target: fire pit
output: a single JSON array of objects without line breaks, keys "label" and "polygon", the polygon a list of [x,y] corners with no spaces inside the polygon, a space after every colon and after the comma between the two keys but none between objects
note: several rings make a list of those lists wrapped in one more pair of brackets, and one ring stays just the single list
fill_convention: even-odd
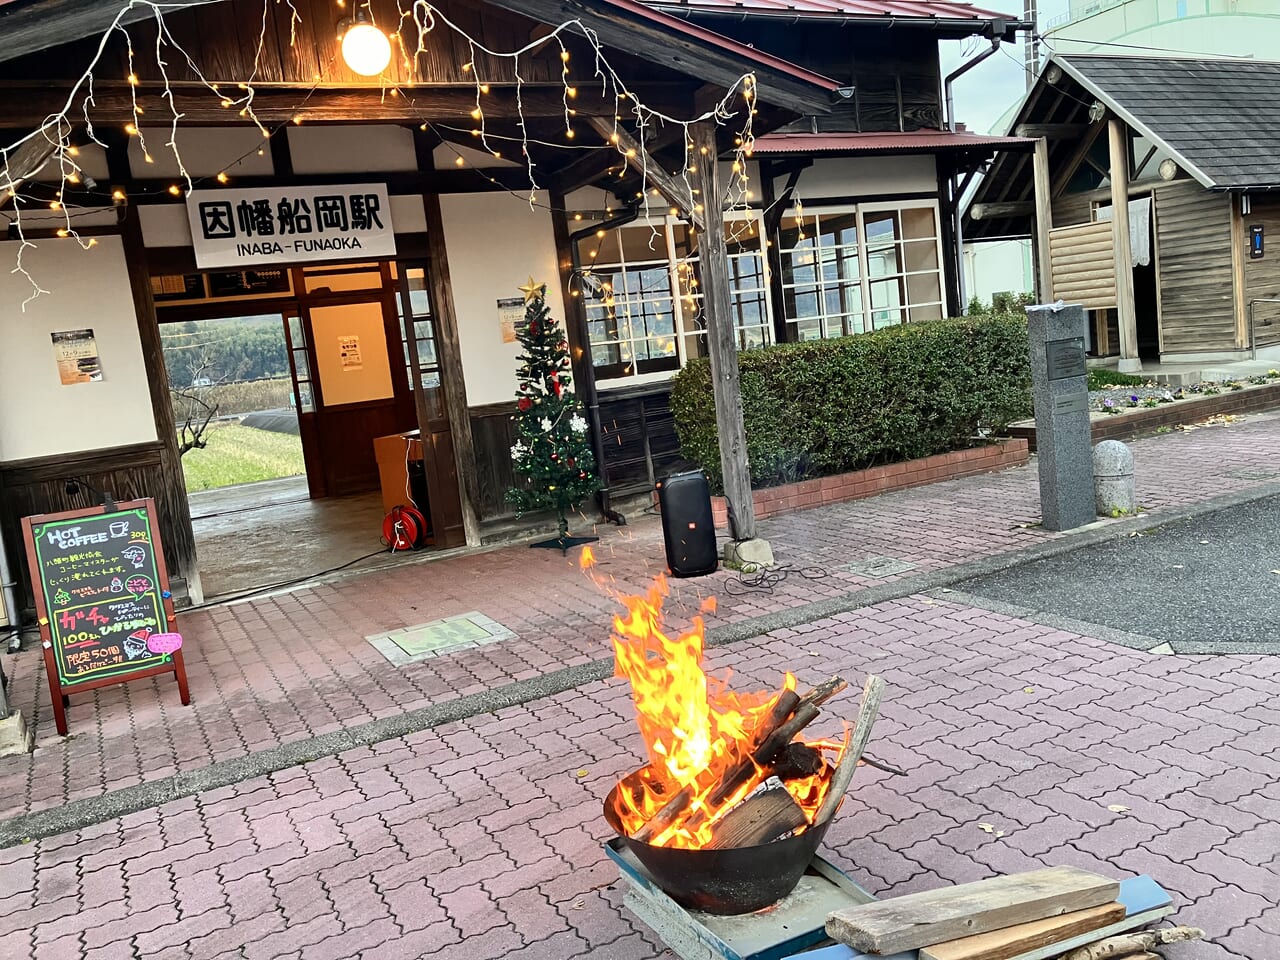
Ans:
[{"label": "fire pit", "polygon": [[699,616],[681,636],[669,638],[662,627],[662,605],[668,588],[661,577],[645,597],[619,597],[629,614],[613,618],[616,673],[630,682],[639,725],[650,762],[615,785],[604,802],[605,819],[666,895],[683,907],[725,916],[765,909],[789,894],[806,872],[849,785],[878,711],[884,681],[868,677],[857,722],[841,741],[797,739],[819,714],[822,704],[848,685],[837,676],[800,695],[789,672],[780,691],[739,694],[730,690],[726,678],[709,678],[703,670],[704,624]]},{"label": "fire pit", "polygon": [[627,836],[618,818],[616,807],[618,791],[628,789],[637,772],[612,789],[605,802],[605,818],[663,891],[681,906],[714,914],[731,915],[756,911],[772,905],[792,891],[808,868],[830,824],[830,819],[799,834],[753,846],[718,849],[691,849],[655,846]]}]

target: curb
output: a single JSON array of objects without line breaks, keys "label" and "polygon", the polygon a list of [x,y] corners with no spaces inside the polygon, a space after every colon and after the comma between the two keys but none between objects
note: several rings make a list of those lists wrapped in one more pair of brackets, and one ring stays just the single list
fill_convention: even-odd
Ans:
[{"label": "curb", "polygon": [[[62,806],[0,820],[0,849],[86,827],[212,790],[449,723],[550,697],[612,676],[613,660],[605,657],[515,683],[307,739],[281,745],[157,780],[118,789],[97,797],[73,801]],[[926,594],[972,579],[1033,561],[1072,552],[1100,542],[1205,515],[1280,494],[1280,482],[1271,482],[1187,506],[1124,520],[1102,520],[1049,541],[1007,553],[920,573],[742,622],[708,629],[707,644],[723,646],[907,596]],[[1002,604],[1001,612],[1149,652],[1159,641],[1060,618],[1052,624],[1033,610]],[[953,591],[939,597],[993,610],[993,601]]]}]

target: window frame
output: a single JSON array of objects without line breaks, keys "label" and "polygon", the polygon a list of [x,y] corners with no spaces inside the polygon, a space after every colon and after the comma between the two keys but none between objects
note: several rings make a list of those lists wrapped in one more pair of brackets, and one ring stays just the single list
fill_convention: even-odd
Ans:
[{"label": "window frame", "polygon": [[[936,198],[839,203],[802,204],[790,206],[783,216],[783,223],[798,218],[811,224],[816,222],[820,232],[822,216],[854,215],[858,237],[857,242],[862,333],[882,328],[875,325],[875,311],[896,310],[902,318],[898,323],[910,323],[912,308],[939,307],[939,316],[946,317],[946,295],[947,265],[943,250],[940,205]],[[932,211],[934,226],[934,250],[937,266],[931,269],[911,271],[906,269],[905,257],[899,264],[900,269],[886,276],[871,277],[869,244],[866,229],[867,215],[926,209]],[[830,339],[827,332],[833,320],[825,313],[825,302],[819,256],[817,269],[820,313],[819,317],[783,318],[789,342],[795,342],[799,323],[818,320],[825,339]],[[898,279],[901,304],[894,307],[872,308],[871,283]],[[939,296],[937,300],[911,302],[907,280],[912,276],[937,276]],[[906,243],[923,244],[928,238],[894,240],[894,250],[903,250]],[[794,248],[779,248],[779,260],[782,264]],[[840,314],[837,318],[844,330],[844,320],[850,314]]]},{"label": "window frame", "polygon": [[[705,333],[705,326],[702,322],[702,298],[700,272],[698,292],[689,294],[682,287],[681,273],[697,271],[701,256],[699,248],[691,257],[678,256],[676,248],[676,228],[691,226],[681,218],[667,214],[641,218],[621,226],[618,231],[641,229],[656,230],[660,238],[655,240],[652,260],[641,261],[651,269],[664,259],[674,320],[675,365],[669,369],[617,374],[613,369],[627,365],[625,360],[616,364],[596,365],[593,352],[596,345],[590,338],[590,324],[594,322],[587,313],[592,303],[583,294],[579,294],[586,323],[587,343],[583,345],[587,362],[591,363],[597,383],[604,390],[666,382],[688,363],[692,348]],[[735,332],[740,339],[747,329],[760,329],[763,333],[763,346],[775,343],[773,307],[769,289],[769,263],[763,211],[753,208],[745,211],[732,211],[725,215],[726,224],[735,221],[752,221],[756,227],[750,236],[755,238],[763,286],[759,290],[764,316],[759,324],[739,324],[735,311]],[[619,242],[620,263],[592,261],[582,263],[579,274],[629,267]],[[638,341],[633,337],[626,340],[607,340],[607,344]],[[590,237],[578,242],[589,247]]]}]

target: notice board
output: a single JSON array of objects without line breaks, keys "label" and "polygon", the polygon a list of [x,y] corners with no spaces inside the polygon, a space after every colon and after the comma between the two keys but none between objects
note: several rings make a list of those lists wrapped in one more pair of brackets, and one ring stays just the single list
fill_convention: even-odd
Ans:
[{"label": "notice board", "polygon": [[123,502],[110,512],[102,507],[23,518],[22,524],[52,701],[59,734],[67,734],[66,697],[75,692],[171,672],[176,676],[183,705],[190,701],[180,642],[170,628],[175,619],[153,500]]}]

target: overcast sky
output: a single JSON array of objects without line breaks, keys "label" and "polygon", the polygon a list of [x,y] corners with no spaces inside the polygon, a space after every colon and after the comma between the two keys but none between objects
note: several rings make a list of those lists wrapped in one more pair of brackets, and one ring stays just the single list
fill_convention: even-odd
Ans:
[{"label": "overcast sky", "polygon": [[[954,85],[957,119],[975,133],[987,133],[1020,98],[1026,90],[1022,64],[1023,51],[1020,45],[1002,44],[1002,51],[962,77]],[[944,42],[940,44],[943,76],[947,75],[969,58],[989,49],[989,42],[979,38],[973,38],[964,42]],[[1039,16],[1042,27],[1052,18],[1067,11],[1069,0],[1039,0]],[[1023,0],[984,0],[979,6],[1021,16]]]}]

